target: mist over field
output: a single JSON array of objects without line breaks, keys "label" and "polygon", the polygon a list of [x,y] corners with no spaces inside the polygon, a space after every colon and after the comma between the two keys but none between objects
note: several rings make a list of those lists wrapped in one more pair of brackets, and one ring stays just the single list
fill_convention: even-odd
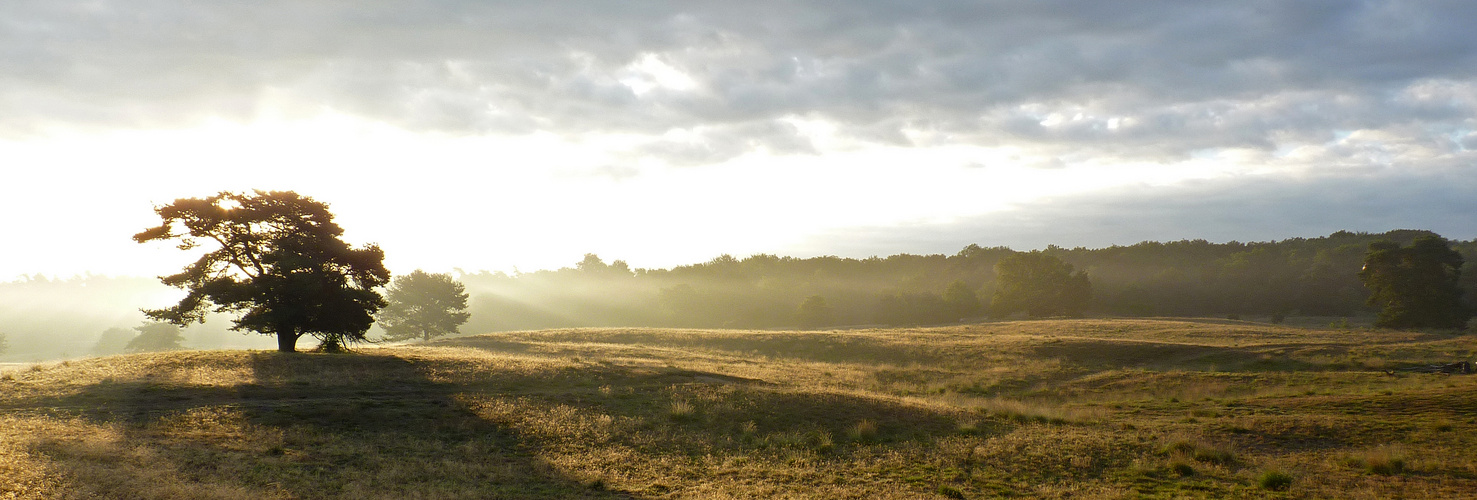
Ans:
[{"label": "mist over field", "polygon": [[[27,362],[117,354],[122,350],[96,350],[104,332],[112,328],[130,329],[147,320],[139,309],[147,307],[159,307],[179,298],[183,292],[161,284],[157,278],[90,276],[67,278],[37,276],[0,284],[0,332],[7,335],[10,345],[9,351],[0,355],[0,361]],[[217,316],[204,324],[185,327],[186,346],[193,349],[269,348],[272,344],[269,338],[255,334],[247,335],[226,331],[230,327],[229,316]]]},{"label": "mist over field", "polygon": [[[832,257],[796,258],[761,254],[743,257],[723,255],[705,262],[667,269],[633,269],[623,261],[592,255],[561,269],[512,274],[482,271],[452,273],[468,292],[470,320],[459,329],[461,334],[571,327],[828,328],[873,325],[898,326],[947,324],[986,318],[996,285],[995,264],[1013,249],[970,246],[953,255],[898,255],[860,259]],[[1370,242],[1386,239],[1406,243],[1427,231],[1398,231],[1376,234],[1339,232],[1330,236],[1274,242],[1214,243],[1203,241],[1153,242],[1099,249],[1049,247],[1043,251],[1087,273],[1093,295],[1086,313],[1095,316],[1230,316],[1269,321],[1274,317],[1309,316],[1321,324],[1343,319],[1366,324],[1376,311],[1364,302],[1369,293],[1356,277]],[[146,320],[140,309],[168,306],[184,293],[161,284],[156,278],[84,276],[65,279],[36,276],[0,284],[0,332],[7,334],[11,345],[0,361],[26,362],[121,353],[120,344],[109,348],[99,341],[109,329],[131,329]],[[230,331],[231,314],[212,314],[205,323],[183,328],[184,349],[266,349],[274,346],[270,336]],[[1454,244],[1467,260],[1462,282],[1470,301],[1477,299],[1477,240]],[[798,316],[801,304],[811,297],[821,297],[830,313],[822,323],[808,325]],[[968,289],[979,303],[961,311],[945,293],[953,285]],[[383,333],[375,327],[369,337],[378,339]]]}]

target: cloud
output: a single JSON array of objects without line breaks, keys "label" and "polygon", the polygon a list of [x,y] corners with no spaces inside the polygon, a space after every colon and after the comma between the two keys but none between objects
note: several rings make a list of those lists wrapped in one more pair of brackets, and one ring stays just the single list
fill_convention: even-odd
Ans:
[{"label": "cloud", "polygon": [[[1016,2],[866,0],[849,2],[508,2],[444,1],[401,3],[307,0],[231,3],[15,0],[0,7],[0,134],[34,134],[57,126],[111,128],[188,126],[206,119],[250,120],[266,115],[339,111],[418,130],[457,134],[643,134],[654,141],[648,152],[682,165],[717,160],[752,150],[809,151],[807,146],[774,133],[791,116],[834,122],[838,134],[861,141],[907,145],[906,130],[926,130],[934,140],[973,144],[1032,144],[1047,156],[1074,152],[1173,162],[1213,148],[1273,149],[1332,141],[1338,132],[1417,122],[1428,136],[1470,131],[1477,43],[1465,21],[1477,17],[1477,3],[1454,1],[1362,2],[1099,2],[1084,0]],[[681,146],[661,138],[671,131],[710,130],[730,135]]]}]

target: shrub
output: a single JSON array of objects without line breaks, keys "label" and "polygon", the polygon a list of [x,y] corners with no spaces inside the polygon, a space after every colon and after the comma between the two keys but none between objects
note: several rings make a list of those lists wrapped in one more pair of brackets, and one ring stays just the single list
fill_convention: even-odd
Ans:
[{"label": "shrub", "polygon": [[1289,475],[1280,471],[1273,470],[1269,470],[1262,473],[1257,480],[1259,486],[1264,489],[1276,491],[1287,490],[1291,485],[1294,479]]},{"label": "shrub", "polygon": [[869,419],[863,419],[853,426],[848,433],[853,440],[866,442],[873,440],[877,436],[878,430],[876,423]]},{"label": "shrub", "polygon": [[1230,452],[1223,450],[1212,448],[1198,448],[1193,454],[1193,458],[1197,461],[1205,463],[1220,464],[1229,464],[1234,461],[1234,455]]},{"label": "shrub", "polygon": [[1373,459],[1367,462],[1368,470],[1372,473],[1383,475],[1394,475],[1404,472],[1405,468],[1404,458],[1398,457],[1383,457],[1380,459]]},{"label": "shrub", "polygon": [[1198,440],[1183,438],[1172,441],[1160,448],[1159,454],[1175,457],[1186,458],[1203,463],[1225,465],[1235,462],[1235,456],[1232,452],[1210,445]]},{"label": "shrub", "polygon": [[1381,447],[1376,449],[1349,456],[1344,459],[1344,464],[1352,467],[1365,469],[1369,473],[1381,475],[1395,475],[1405,472],[1407,466],[1404,454],[1398,447]]},{"label": "shrub", "polygon": [[669,416],[674,420],[682,421],[694,419],[696,415],[695,407],[690,403],[685,401],[674,401],[669,410]]}]

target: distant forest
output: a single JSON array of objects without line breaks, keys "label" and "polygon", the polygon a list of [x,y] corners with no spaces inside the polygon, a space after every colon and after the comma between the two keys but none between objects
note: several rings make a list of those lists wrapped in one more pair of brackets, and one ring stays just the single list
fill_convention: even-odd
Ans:
[{"label": "distant forest", "polygon": [[[704,263],[659,270],[631,269],[622,261],[607,262],[593,254],[570,268],[512,275],[484,272],[459,276],[471,294],[471,319],[463,332],[592,326],[659,326],[747,328],[780,328],[804,325],[800,305],[819,295],[829,309],[827,325],[807,326],[940,324],[962,320],[948,289],[962,283],[981,302],[972,317],[983,317],[996,287],[995,264],[1013,249],[971,245],[952,255],[899,255],[860,259],[835,257],[795,258],[761,254],[740,258],[724,255]],[[1341,232],[1318,238],[1296,238],[1273,242],[1213,243],[1202,240],[1143,243],[1097,249],[1049,247],[1041,251],[1088,273],[1093,293],[1087,314],[1107,316],[1361,316],[1374,314],[1365,303],[1368,293],[1357,276],[1370,243],[1385,239],[1405,245],[1430,231],[1400,230],[1380,234]],[[1461,281],[1469,302],[1477,300],[1477,240],[1451,242],[1466,260]]]},{"label": "distant forest", "polygon": [[[469,292],[471,320],[460,331],[470,334],[504,330],[606,326],[777,328],[941,324],[985,317],[997,284],[995,263],[1015,251],[1002,247],[983,248],[972,244],[953,255],[901,255],[860,259],[833,257],[795,258],[761,254],[740,258],[724,255],[703,263],[667,269],[639,269],[591,255],[565,269],[513,274],[483,272],[455,274]],[[1326,237],[1250,243],[1212,243],[1204,241],[1150,242],[1098,249],[1050,247],[1041,251],[1086,272],[1093,292],[1086,314],[1101,316],[1235,316],[1263,320],[1284,316],[1372,317],[1375,311],[1364,304],[1368,293],[1357,276],[1370,243],[1386,239],[1405,245],[1430,231],[1401,230],[1380,234],[1338,232]],[[153,278],[91,276],[62,279],[35,277],[0,283],[0,334],[6,334],[10,347],[0,361],[39,360],[114,353],[103,332],[136,328],[144,319],[138,309],[168,305],[181,294]],[[189,326],[183,330],[184,348],[271,348],[271,338],[230,332],[230,318],[214,314],[206,324]],[[1469,303],[1477,299],[1477,240],[1450,242],[1466,259],[1461,278]],[[979,301],[976,308],[959,308],[960,296]]]}]

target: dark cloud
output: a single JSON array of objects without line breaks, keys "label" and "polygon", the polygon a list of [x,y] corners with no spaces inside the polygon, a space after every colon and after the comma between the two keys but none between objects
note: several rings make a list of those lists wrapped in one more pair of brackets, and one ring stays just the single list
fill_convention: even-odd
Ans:
[{"label": "dark cloud", "polygon": [[[402,2],[322,0],[231,2],[10,0],[0,10],[0,134],[32,133],[53,125],[111,128],[187,125],[211,117],[248,120],[263,113],[347,112],[417,130],[464,134],[621,132],[658,136],[672,130],[722,130],[693,144],[654,143],[648,150],[682,165],[722,159],[748,150],[807,151],[807,141],[774,132],[795,115],[833,121],[842,135],[863,141],[907,146],[903,130],[922,128],[954,142],[982,145],[1027,144],[1058,154],[1069,151],[1135,159],[1174,160],[1210,148],[1276,148],[1334,140],[1339,132],[1417,122],[1427,136],[1466,134],[1476,107],[1477,38],[1469,34],[1477,3],[1458,1],[1241,1],[1207,2],[1066,0],[1033,2],[867,0],[840,2]],[[652,57],[691,80],[684,89],[666,86],[639,63]]]}]

